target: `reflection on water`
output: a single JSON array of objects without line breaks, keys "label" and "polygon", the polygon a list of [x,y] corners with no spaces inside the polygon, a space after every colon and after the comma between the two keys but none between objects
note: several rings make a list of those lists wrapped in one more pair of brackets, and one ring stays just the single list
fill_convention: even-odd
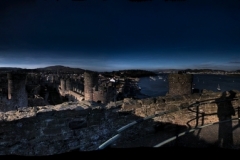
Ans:
[{"label": "reflection on water", "polygon": [[160,77],[156,76],[154,76],[154,79],[150,77],[146,77],[140,78],[139,83],[138,83],[141,88],[141,93],[145,94],[152,97],[160,96],[165,95],[168,91],[168,87],[167,74],[161,74]]},{"label": "reflection on water", "polygon": [[[230,75],[231,76],[225,75],[221,75],[201,74],[194,74],[193,77],[193,88],[202,90],[203,89],[211,90],[215,92],[221,92],[225,91],[234,90],[239,90],[240,92],[240,76],[236,76]],[[141,93],[148,95],[152,97],[161,96],[165,96],[168,91],[168,85],[167,74],[161,74],[157,76],[154,76],[154,79],[149,77],[146,77],[140,78],[139,83],[138,83],[141,88]],[[218,85],[218,83],[221,89],[220,91],[217,90]]]}]

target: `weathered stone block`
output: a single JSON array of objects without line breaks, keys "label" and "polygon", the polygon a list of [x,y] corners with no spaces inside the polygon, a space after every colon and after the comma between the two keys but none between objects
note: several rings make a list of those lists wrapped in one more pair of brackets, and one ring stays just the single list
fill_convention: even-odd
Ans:
[{"label": "weathered stone block", "polygon": [[145,98],[147,99],[142,99],[142,104],[145,105],[149,105],[155,103],[156,103],[156,98]]},{"label": "weathered stone block", "polygon": [[66,126],[66,125],[65,121],[64,123],[59,123],[58,120],[54,120],[52,121],[48,121],[44,123],[46,124],[41,125],[48,128],[60,128]]},{"label": "weathered stone block", "polygon": [[155,113],[155,109],[153,108],[148,108],[147,110],[147,114],[148,116],[156,114]]},{"label": "weathered stone block", "polygon": [[84,120],[78,120],[80,121],[75,121],[69,122],[69,128],[73,130],[76,129],[84,128],[87,127],[87,122]]},{"label": "weathered stone block", "polygon": [[199,100],[201,96],[200,94],[196,93],[189,95],[187,99],[195,101],[195,100]]},{"label": "weathered stone block", "polygon": [[192,86],[193,76],[190,74],[170,74],[168,75],[169,89],[169,95],[178,95],[191,94],[192,90]]},{"label": "weathered stone block", "polygon": [[[84,110],[79,111],[71,110],[66,110],[64,111],[59,111],[54,114],[54,117],[59,118],[69,117],[73,117],[83,115],[82,112],[83,114]],[[86,114],[88,113],[84,113],[84,115]]]},{"label": "weathered stone block", "polygon": [[61,134],[61,128],[53,128],[55,129],[51,128],[45,128],[44,130],[43,128],[43,133],[46,135],[54,135]]},{"label": "weathered stone block", "polygon": [[174,101],[174,97],[172,96],[168,96],[164,97],[165,104],[166,103],[170,103]]},{"label": "weathered stone block", "polygon": [[134,109],[142,107],[143,106],[135,101],[133,101],[130,103],[125,102],[127,103],[123,103],[121,110],[123,111],[127,111],[134,110]]},{"label": "weathered stone block", "polygon": [[187,103],[181,103],[179,107],[181,109],[188,108],[189,107],[189,103],[185,102]]},{"label": "weathered stone block", "polygon": [[124,98],[123,101],[123,103],[129,103],[135,101],[131,98]]},{"label": "weathered stone block", "polygon": [[103,113],[105,110],[101,108],[95,108],[91,110],[91,114],[98,113],[96,114],[100,113]]},{"label": "weathered stone block", "polygon": [[161,104],[165,103],[165,101],[164,97],[156,97],[156,104]]},{"label": "weathered stone block", "polygon": [[167,111],[176,112],[174,111],[179,111],[181,109],[176,105],[168,105],[166,106],[167,110]]},{"label": "weathered stone block", "polygon": [[53,115],[57,112],[55,111],[50,111],[48,112],[39,112],[35,115],[40,118],[41,118],[45,119],[43,118],[48,118],[52,116],[55,116]]}]

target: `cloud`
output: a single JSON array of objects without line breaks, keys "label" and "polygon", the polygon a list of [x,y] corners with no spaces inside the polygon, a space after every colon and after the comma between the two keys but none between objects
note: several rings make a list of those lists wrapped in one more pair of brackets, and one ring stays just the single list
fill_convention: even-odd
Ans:
[{"label": "cloud", "polygon": [[239,63],[233,63],[225,62],[221,63],[217,62],[219,63],[213,62],[207,62],[205,63],[197,64],[193,66],[193,68],[200,69],[209,69],[224,70],[228,71],[232,70],[236,70],[240,68],[239,65]]},{"label": "cloud", "polygon": [[9,66],[14,67],[26,68],[30,69],[33,68],[37,68],[49,66],[54,65],[62,65],[66,66],[71,67],[86,69],[98,71],[105,70],[111,70],[113,67],[108,63],[107,62],[109,61],[104,61],[100,59],[95,58],[78,58],[72,57],[74,58],[55,57],[50,57],[48,58],[44,56],[45,57],[40,57],[34,58],[34,57],[10,58],[11,57],[6,58],[2,58],[0,57],[1,66],[0,67],[7,67],[5,66],[11,67]]},{"label": "cloud", "polygon": [[233,64],[240,64],[240,61],[236,60],[238,61],[231,61],[228,63]]}]

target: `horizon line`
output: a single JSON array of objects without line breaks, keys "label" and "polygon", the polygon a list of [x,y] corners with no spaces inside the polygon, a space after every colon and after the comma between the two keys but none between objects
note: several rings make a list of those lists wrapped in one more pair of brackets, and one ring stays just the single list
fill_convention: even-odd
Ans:
[{"label": "horizon line", "polygon": [[[159,68],[153,69],[144,69],[131,68],[127,69],[122,69],[107,71],[108,70],[96,71],[99,72],[109,72],[125,70],[140,70],[153,71],[153,72],[157,71],[172,70],[180,70],[178,71],[183,70],[208,70],[223,71],[227,72],[231,71],[229,72],[235,71],[239,71],[240,69],[230,70],[219,69],[203,68],[193,68],[179,69],[173,68],[163,69]],[[49,67],[58,67],[56,66],[62,67],[66,67],[74,69],[78,69],[87,70],[95,71],[92,69],[86,69],[78,67],[72,67],[64,65],[50,65],[48,66],[43,67],[31,68],[15,67],[0,67],[1,68],[10,68],[25,69],[29,70],[34,69],[41,69]]]}]

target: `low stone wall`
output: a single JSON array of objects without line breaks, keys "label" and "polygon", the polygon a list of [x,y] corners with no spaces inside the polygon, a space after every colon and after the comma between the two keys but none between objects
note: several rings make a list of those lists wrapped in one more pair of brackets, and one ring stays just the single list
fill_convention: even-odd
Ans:
[{"label": "low stone wall", "polygon": [[82,95],[73,91],[69,90],[68,93],[68,94],[74,98],[79,101],[82,101],[84,99],[84,95]]},{"label": "low stone wall", "polygon": [[73,104],[66,103],[54,106],[45,106],[22,108],[18,111],[0,112],[0,124],[1,128],[0,133],[0,155],[10,155],[14,154],[21,155],[48,155],[64,153],[75,149],[79,149],[82,151],[88,151],[95,150],[103,143],[116,133],[116,130],[122,126],[135,120],[133,116],[126,118],[125,116],[121,116],[116,112],[117,108],[109,106],[109,108],[103,108],[103,106],[90,106],[90,103],[86,102],[79,103]]},{"label": "low stone wall", "polygon": [[58,89],[60,95],[63,96],[69,96],[70,100],[74,100],[81,101],[84,99],[84,95],[81,95],[81,94],[71,90],[65,91],[64,91],[60,89]]},{"label": "low stone wall", "polygon": [[[75,103],[65,103],[54,106],[43,106],[22,108],[17,111],[0,112],[0,155],[8,155],[12,154],[23,155],[48,155],[64,153],[74,149],[79,149],[82,151],[87,151],[96,150],[100,145],[113,136],[116,135],[119,128],[132,122],[150,116],[161,113],[161,116],[157,116],[152,119],[143,122],[129,128],[121,139],[121,141],[130,141],[140,137],[143,137],[149,134],[152,134],[156,131],[155,124],[169,124],[161,128],[167,132],[172,127],[177,126],[194,127],[197,125],[201,125],[214,122],[218,122],[220,113],[228,113],[229,107],[222,108],[222,111],[218,111],[220,106],[215,103],[197,105],[197,104],[211,101],[218,102],[224,99],[221,92],[213,92],[204,90],[201,95],[197,94],[178,96],[168,96],[149,98],[139,100],[135,100],[126,98],[122,101],[112,102],[106,105],[96,103],[92,104],[86,101]],[[235,91],[235,99],[231,101],[235,114],[230,117],[238,117],[237,110],[240,105],[240,100],[238,100],[240,92]]]},{"label": "low stone wall", "polygon": [[229,107],[219,107],[219,105],[223,106],[230,105],[223,102],[219,103],[227,98],[222,97],[222,92],[214,92],[206,90],[203,90],[202,94],[198,94],[170,96],[171,95],[143,99],[139,100],[135,100],[127,98],[124,99],[122,106],[121,111],[130,111],[137,116],[142,117],[146,117],[160,113],[171,112],[159,117],[154,118],[155,121],[162,122],[171,123],[181,125],[186,125],[192,127],[196,126],[196,124],[199,124],[200,119],[204,118],[204,123],[206,124],[220,121],[219,120],[219,116],[220,112],[224,113],[228,113],[231,108],[232,107],[236,115],[232,114],[231,118],[237,118],[238,116],[237,112],[238,112],[240,105],[240,101],[239,99],[240,95],[240,91],[234,91],[235,95],[233,99],[231,99],[231,106]]}]

